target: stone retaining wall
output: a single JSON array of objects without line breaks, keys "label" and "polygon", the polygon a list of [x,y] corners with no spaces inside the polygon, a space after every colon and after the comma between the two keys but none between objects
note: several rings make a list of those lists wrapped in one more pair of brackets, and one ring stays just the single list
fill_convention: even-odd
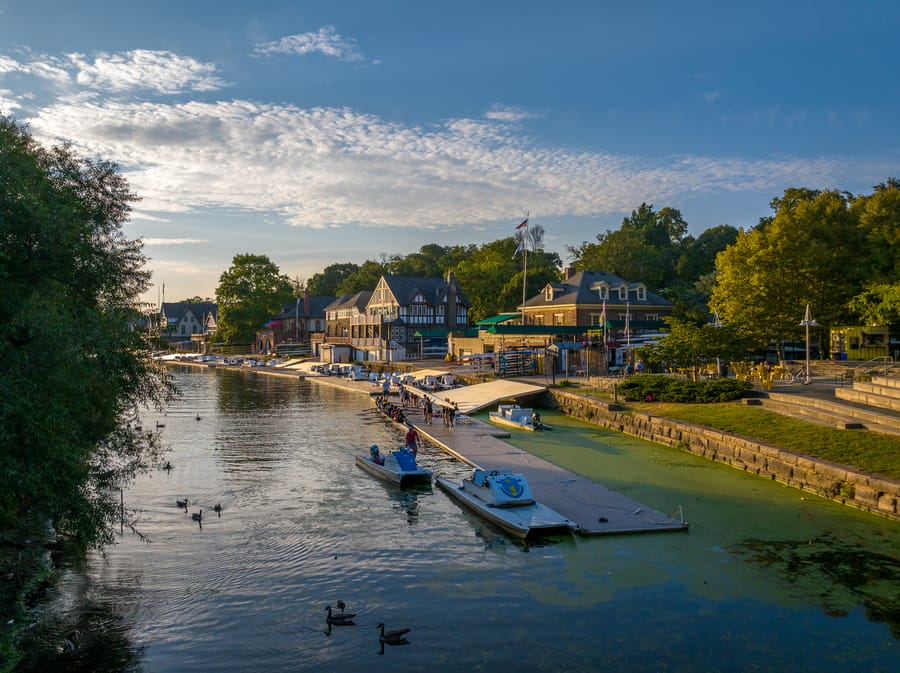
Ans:
[{"label": "stone retaining wall", "polygon": [[829,462],[794,453],[768,444],[680,421],[662,418],[643,413],[625,413],[616,404],[552,388],[548,393],[550,406],[556,406],[566,414],[605,428],[684,450],[781,483],[813,493],[862,510],[900,521],[900,482],[866,474]]}]

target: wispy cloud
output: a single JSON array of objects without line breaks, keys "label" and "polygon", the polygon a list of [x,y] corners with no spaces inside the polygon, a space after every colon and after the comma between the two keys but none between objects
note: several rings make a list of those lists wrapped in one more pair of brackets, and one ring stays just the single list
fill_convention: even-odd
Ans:
[{"label": "wispy cloud", "polygon": [[76,79],[78,83],[89,88],[113,92],[144,89],[164,94],[172,94],[184,91],[206,92],[223,88],[228,84],[216,76],[216,66],[166,51],[133,50],[120,54],[99,53],[90,58],[78,53],[69,54],[68,58],[77,70]]},{"label": "wispy cloud", "polygon": [[363,57],[356,47],[356,41],[351,38],[346,38],[338,34],[333,26],[324,26],[317,31],[285,36],[276,41],[258,44],[255,48],[254,52],[265,55],[280,54],[307,55],[316,53],[346,61],[361,61]]},{"label": "wispy cloud", "polygon": [[[146,88],[161,92],[221,85],[212,66],[164,52],[129,52],[120,56],[72,57],[79,70],[76,85],[94,95],[84,96],[75,91],[42,107],[21,97],[11,102],[23,106],[23,119],[42,142],[71,141],[79,153],[117,161],[139,195],[144,219],[217,208],[260,213],[275,221],[317,229],[349,225],[417,227],[475,226],[504,219],[527,204],[547,216],[594,216],[627,212],[643,200],[674,203],[702,194],[750,191],[777,191],[789,184],[837,185],[848,171],[873,179],[896,172],[891,164],[845,158],[747,160],[702,156],[647,158],[553,147],[533,140],[520,127],[535,114],[527,109],[494,106],[477,119],[450,119],[426,128],[393,122],[349,108],[307,108],[242,100],[167,102],[131,99],[126,92]],[[192,239],[145,239],[146,245],[176,245],[200,242]],[[8,58],[0,62],[0,73],[17,71],[21,63]],[[105,97],[92,90],[105,86],[117,96]]]},{"label": "wispy cloud", "polygon": [[163,246],[170,245],[201,244],[208,243],[208,240],[202,239],[178,238],[169,239],[161,238],[145,238],[142,239],[145,246]]}]

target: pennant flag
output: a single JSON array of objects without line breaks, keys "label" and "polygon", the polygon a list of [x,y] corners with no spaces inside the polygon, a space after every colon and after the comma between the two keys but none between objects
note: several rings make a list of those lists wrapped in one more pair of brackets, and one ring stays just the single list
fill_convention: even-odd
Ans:
[{"label": "pennant flag", "polygon": [[629,336],[630,332],[630,302],[626,302],[626,309],[625,322],[624,333]]},{"label": "pennant flag", "polygon": [[525,243],[523,239],[522,243],[521,241],[518,246],[513,255],[513,259],[521,252],[524,250]]},{"label": "pennant flag", "polygon": [[528,218],[526,217],[524,221],[523,221],[514,228],[517,230],[521,229],[526,226],[528,222]]}]

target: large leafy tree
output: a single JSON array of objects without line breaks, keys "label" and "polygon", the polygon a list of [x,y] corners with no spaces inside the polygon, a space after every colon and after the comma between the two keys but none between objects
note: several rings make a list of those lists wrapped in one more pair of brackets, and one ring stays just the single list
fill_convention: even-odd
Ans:
[{"label": "large leafy tree", "polygon": [[349,262],[347,263],[335,263],[328,266],[321,272],[310,277],[306,285],[311,294],[323,296],[336,296],[338,292],[337,288],[344,280],[359,270],[359,265]]},{"label": "large leafy tree", "polygon": [[595,243],[586,241],[578,246],[568,247],[575,269],[605,271],[629,280],[643,282],[654,291],[660,292],[673,285],[676,278],[676,265],[681,255],[687,232],[687,224],[678,210],[668,207],[656,212],[651,204],[642,203],[629,217],[624,219],[620,229],[597,234]]},{"label": "large leafy tree", "polygon": [[139,324],[139,294],[148,288],[149,277],[140,241],[126,239],[122,233],[134,196],[113,164],[77,158],[68,147],[44,149],[24,129],[7,118],[0,118],[0,549],[16,548],[24,555],[12,568],[2,567],[4,602],[28,580],[38,565],[30,563],[26,549],[44,542],[49,524],[56,533],[88,546],[109,543],[119,516],[118,489],[157,456],[151,439],[137,430],[134,415],[140,405],[163,402],[171,391],[164,374],[139,353],[146,345]]},{"label": "large leafy tree", "polygon": [[221,274],[216,293],[219,315],[217,336],[227,343],[249,343],[254,341],[256,332],[269,317],[280,312],[284,304],[290,302],[294,297],[293,287],[289,277],[280,273],[279,268],[264,255],[240,254],[233,258],[232,266]]},{"label": "large leafy tree", "polygon": [[864,250],[864,235],[850,209],[849,196],[844,192],[801,189],[787,189],[782,197],[772,201],[775,216],[762,220],[755,229],[741,232],[734,244],[718,255],[716,263],[716,280],[709,305],[727,322],[740,324],[760,345],[801,337],[800,321],[808,304],[821,327],[847,320],[847,302],[859,291],[866,274],[866,255],[848,256],[848,251]]},{"label": "large leafy tree", "polygon": [[527,272],[525,272],[522,252],[514,256],[518,244],[513,236],[481,245],[465,260],[459,263],[455,271],[458,281],[472,304],[470,316],[475,321],[503,312],[512,312],[521,304],[523,292],[523,273],[526,273],[525,292],[527,297],[533,296],[549,282],[558,280],[561,263],[558,255],[538,249],[528,251]]}]

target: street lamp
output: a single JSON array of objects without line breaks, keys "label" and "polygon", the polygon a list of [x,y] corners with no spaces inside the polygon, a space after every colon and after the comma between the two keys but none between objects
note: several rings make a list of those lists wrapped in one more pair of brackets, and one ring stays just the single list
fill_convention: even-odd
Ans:
[{"label": "street lamp", "polygon": [[807,384],[811,383],[810,370],[810,350],[809,329],[818,325],[818,324],[815,320],[811,318],[809,306],[807,303],[804,319],[800,322],[800,326],[804,326],[806,334],[806,367],[805,376],[801,381],[802,383]]},{"label": "street lamp", "polygon": [[[724,327],[724,322],[722,322],[718,315],[717,311],[714,311],[714,317],[711,323],[714,327],[719,328]],[[722,376],[722,368],[720,358],[717,351],[716,360],[716,376],[718,377]]]}]

